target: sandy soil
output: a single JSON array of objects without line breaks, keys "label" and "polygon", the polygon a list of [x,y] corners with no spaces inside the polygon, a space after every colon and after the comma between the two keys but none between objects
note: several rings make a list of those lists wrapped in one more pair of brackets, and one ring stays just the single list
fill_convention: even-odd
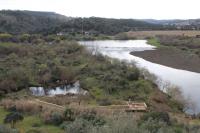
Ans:
[{"label": "sandy soil", "polygon": [[190,54],[180,50],[173,48],[160,48],[156,50],[145,51],[139,52],[131,52],[131,54],[142,58],[149,61],[159,64],[171,67],[178,69],[181,69],[196,72],[200,73],[200,59],[198,56]]}]

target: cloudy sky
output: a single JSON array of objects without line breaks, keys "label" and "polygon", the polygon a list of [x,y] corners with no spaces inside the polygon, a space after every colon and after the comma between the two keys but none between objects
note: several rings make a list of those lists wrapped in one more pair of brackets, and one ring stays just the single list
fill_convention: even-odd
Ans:
[{"label": "cloudy sky", "polygon": [[154,19],[189,19],[200,18],[200,10],[199,6],[200,4],[200,0],[0,0],[0,9],[30,10],[37,11],[51,11],[59,13],[67,16],[80,17],[87,17],[94,16],[98,17],[117,18],[122,18],[149,19],[153,18]]}]

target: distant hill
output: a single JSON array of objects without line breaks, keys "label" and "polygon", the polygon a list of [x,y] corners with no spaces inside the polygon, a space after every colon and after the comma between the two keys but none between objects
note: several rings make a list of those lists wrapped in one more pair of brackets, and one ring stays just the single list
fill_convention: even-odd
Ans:
[{"label": "distant hill", "polygon": [[159,24],[167,26],[166,25],[180,27],[182,27],[182,29],[194,29],[199,30],[200,28],[200,19],[191,19],[183,20],[179,19],[169,20],[163,20],[147,19],[143,19],[141,20],[152,24]]},{"label": "distant hill", "polygon": [[48,29],[53,28],[62,24],[66,22],[71,19],[71,18],[52,12],[45,12],[27,11],[15,11],[7,10],[3,10],[1,11],[0,12],[0,32],[4,32],[16,34],[20,33],[36,33],[41,32]]},{"label": "distant hill", "polygon": [[71,33],[81,33],[83,28],[84,33],[85,32],[90,32],[100,34],[116,34],[116,33],[128,31],[133,30],[144,30],[159,29],[162,27],[161,25],[153,24],[139,20],[129,19],[115,19],[99,18],[95,17],[85,18],[76,18],[68,17],[52,12],[47,12],[25,11],[21,11],[15,10],[17,11],[9,10],[3,10],[1,11],[0,12],[0,32],[13,33],[11,34],[32,33],[36,33],[55,34],[60,32]]},{"label": "distant hill", "polygon": [[190,19],[186,20],[179,20],[173,21],[170,23],[168,24],[181,25],[179,26],[184,25],[190,25],[199,26],[200,24],[200,19]]},{"label": "distant hill", "polygon": [[144,21],[149,23],[156,24],[168,25],[169,23],[169,25],[172,24],[177,23],[175,22],[183,21],[181,20],[176,19],[168,20],[163,20],[149,19],[141,19],[141,21]]},{"label": "distant hill", "polygon": [[85,32],[100,34],[110,34],[108,35],[116,34],[121,32],[125,32],[133,30],[133,31],[142,30],[155,30],[162,29],[163,27],[162,25],[156,24],[152,24],[144,21],[133,19],[115,19],[103,18],[95,17],[91,17],[89,18],[75,18],[69,21],[61,26],[56,28],[54,31],[55,32],[68,32],[66,33],[73,32],[82,32],[82,30]]}]

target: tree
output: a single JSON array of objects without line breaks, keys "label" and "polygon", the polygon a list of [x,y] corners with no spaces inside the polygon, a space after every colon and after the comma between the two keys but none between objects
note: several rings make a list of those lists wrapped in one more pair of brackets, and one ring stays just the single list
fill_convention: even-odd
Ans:
[{"label": "tree", "polygon": [[10,123],[11,124],[11,128],[14,128],[16,123],[19,121],[22,121],[24,118],[22,114],[18,112],[13,112],[7,115],[6,116],[4,120],[4,123]]},{"label": "tree", "polygon": [[135,69],[135,70],[129,73],[127,77],[129,81],[138,80],[140,75],[140,73],[138,69]]},{"label": "tree", "polygon": [[75,115],[72,109],[68,108],[66,108],[64,113],[64,117],[66,121],[73,121],[75,119]]}]

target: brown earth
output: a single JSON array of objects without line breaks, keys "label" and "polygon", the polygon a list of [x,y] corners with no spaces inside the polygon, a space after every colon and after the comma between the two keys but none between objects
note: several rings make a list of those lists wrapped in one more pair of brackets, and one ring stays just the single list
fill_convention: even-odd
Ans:
[{"label": "brown earth", "polygon": [[151,62],[163,65],[170,67],[174,67],[173,68],[186,70],[200,73],[200,58],[196,55],[188,53],[187,53],[184,51],[174,48],[159,48],[156,50],[145,51],[139,52],[131,52],[131,54],[135,56],[140,57]]}]

